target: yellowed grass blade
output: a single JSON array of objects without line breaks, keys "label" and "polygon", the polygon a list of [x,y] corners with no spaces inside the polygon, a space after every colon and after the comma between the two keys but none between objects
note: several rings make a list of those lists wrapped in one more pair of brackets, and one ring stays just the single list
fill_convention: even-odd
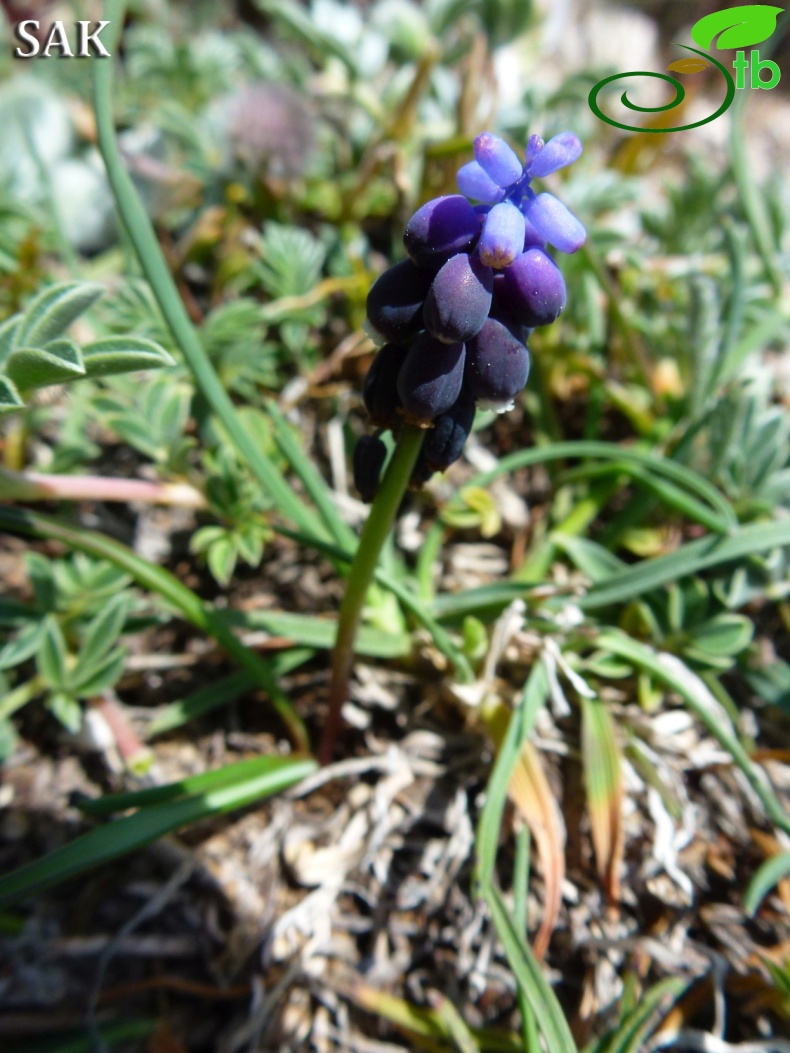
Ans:
[{"label": "yellowed grass blade", "polygon": [[582,712],[582,758],[597,870],[609,903],[616,905],[620,897],[620,872],[623,854],[623,828],[622,809],[624,793],[621,758],[612,720],[605,705],[598,699],[581,698]]},{"label": "yellowed grass blade", "polygon": [[565,869],[564,847],[565,843],[565,827],[560,809],[550,787],[538,752],[530,742],[525,742],[509,783],[509,796],[530,830],[537,847],[543,873],[545,889],[545,904],[544,915],[536,937],[533,950],[536,957],[540,960],[545,954],[559,914]]}]

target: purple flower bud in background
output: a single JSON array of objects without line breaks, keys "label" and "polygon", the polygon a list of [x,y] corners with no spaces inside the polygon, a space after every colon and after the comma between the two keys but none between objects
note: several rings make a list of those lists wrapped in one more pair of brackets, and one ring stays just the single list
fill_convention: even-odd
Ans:
[{"label": "purple flower bud in background", "polygon": [[525,231],[526,221],[523,213],[510,202],[506,201],[494,206],[486,217],[478,246],[478,254],[481,261],[488,266],[497,269],[507,267],[523,250],[525,242]]},{"label": "purple flower bud in background", "polygon": [[385,271],[371,286],[367,299],[367,315],[371,325],[381,336],[390,341],[404,339],[416,334],[422,327],[422,312],[424,301],[432,281],[431,272],[420,269],[410,260],[404,260]]},{"label": "purple flower bud in background", "polygon": [[475,158],[485,172],[496,185],[502,187],[507,187],[514,183],[522,176],[523,167],[517,156],[510,146],[502,139],[485,131],[476,137],[473,143]]},{"label": "purple flower bud in background", "polygon": [[468,198],[486,204],[496,203],[502,200],[505,192],[503,188],[494,183],[477,161],[473,161],[459,168],[457,175],[457,184],[462,193]]},{"label": "purple flower bud in background", "polygon": [[567,131],[556,135],[546,143],[541,150],[536,153],[532,160],[529,156],[529,146],[527,152],[526,174],[531,178],[543,177],[576,161],[582,153],[582,144],[576,135]]},{"label": "purple flower bud in background", "polygon": [[424,325],[435,338],[449,343],[464,342],[479,331],[488,315],[491,304],[493,284],[493,271],[478,259],[462,253],[453,257],[439,270],[427,295],[423,313]]},{"label": "purple flower bud in background", "polygon": [[428,423],[451,408],[458,398],[462,387],[465,358],[465,348],[463,343],[442,343],[426,333],[417,338],[409,351],[398,376],[398,392],[406,417],[417,423]]},{"label": "purple flower bud in background", "polygon": [[525,207],[526,217],[547,242],[563,252],[573,253],[583,244],[586,238],[585,228],[575,216],[556,197],[548,193],[541,193],[527,203]]},{"label": "purple flower bud in background", "polygon": [[482,407],[500,410],[509,408],[515,398],[524,388],[528,379],[530,363],[529,353],[525,345],[518,337],[518,327],[490,317],[479,333],[467,346],[465,374],[465,384]]},{"label": "purple flower bud in background", "polygon": [[541,249],[530,249],[517,258],[511,266],[504,271],[503,284],[503,304],[523,326],[533,327],[550,324],[556,319],[565,307],[566,299],[566,289],[563,276],[556,264]]},{"label": "purple flower bud in background", "polygon": [[366,375],[363,387],[363,400],[373,423],[380,427],[392,426],[396,412],[400,405],[400,399],[397,392],[397,380],[400,369],[406,357],[407,349],[397,344],[390,343],[383,346],[378,352]]},{"label": "purple flower bud in background", "polygon": [[357,441],[353,454],[353,468],[354,484],[364,502],[368,503],[372,502],[378,489],[381,471],[386,457],[386,448],[381,439],[375,436],[363,435]]},{"label": "purple flower bud in background", "polygon": [[458,253],[473,250],[479,235],[479,221],[470,203],[462,195],[450,195],[433,199],[417,210],[408,222],[404,234],[404,244],[409,255],[419,267],[436,268]]}]

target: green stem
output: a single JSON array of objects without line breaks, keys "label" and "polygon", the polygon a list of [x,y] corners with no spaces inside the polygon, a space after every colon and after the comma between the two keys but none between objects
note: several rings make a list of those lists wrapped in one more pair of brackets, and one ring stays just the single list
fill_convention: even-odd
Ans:
[{"label": "green stem", "polygon": [[403,427],[391,460],[361,533],[356,553],[346,584],[346,590],[340,606],[336,641],[333,653],[328,714],[318,756],[321,763],[327,764],[331,759],[341,723],[342,706],[347,697],[348,683],[354,659],[354,644],[367,593],[375,572],[381,550],[389,534],[419,454],[425,431],[408,424]]},{"label": "green stem", "polygon": [[[231,440],[262,488],[281,512],[307,532],[325,534],[315,514],[303,503],[245,429],[204,350],[199,337],[188,315],[162,253],[150,220],[122,160],[116,139],[111,100],[112,94],[113,61],[93,61],[94,79],[94,103],[98,142],[119,215],[162,313],[191,370],[200,389],[225,428]],[[125,0],[107,0],[103,11],[113,37],[105,42],[113,56],[117,53],[126,7]]]},{"label": "green stem", "polygon": [[309,740],[303,723],[279,687],[269,666],[236,638],[215,610],[166,570],[139,557],[125,546],[98,533],[75,527],[56,519],[16,508],[0,507],[0,527],[23,534],[44,537],[61,542],[69,548],[112,563],[126,572],[142,587],[159,595],[201,631],[215,639],[225,651],[241,665],[267,693],[273,705],[287,726],[297,749],[309,752]]}]

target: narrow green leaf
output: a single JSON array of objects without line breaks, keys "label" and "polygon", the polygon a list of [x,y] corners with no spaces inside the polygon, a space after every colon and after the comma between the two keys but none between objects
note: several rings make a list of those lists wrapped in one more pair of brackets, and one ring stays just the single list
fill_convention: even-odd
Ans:
[{"label": "narrow green leaf", "polygon": [[0,365],[1,367],[11,349],[15,344],[16,334],[22,323],[23,317],[21,312],[8,318],[0,324]]},{"label": "narrow green leaf", "polygon": [[[375,989],[359,980],[342,990],[343,995],[370,1014],[387,1021],[408,1035],[415,1045],[430,1050],[445,1051],[447,1042],[452,1040],[447,1021],[436,1009],[419,1007],[381,990]],[[485,1053],[525,1053],[514,1033],[489,1027],[468,1029],[476,1045]]]},{"label": "narrow green leaf", "polygon": [[144,338],[128,336],[115,336],[101,339],[83,346],[82,350],[86,373],[90,377],[95,377],[167,367],[175,365],[175,361],[167,351],[154,341]]},{"label": "narrow green leaf", "polygon": [[773,549],[790,545],[790,519],[771,523],[757,523],[744,526],[730,537],[706,537],[683,545],[675,551],[651,560],[645,560],[593,587],[578,603],[584,610],[593,610],[613,604],[622,604],[660,586],[706,569]]},{"label": "narrow green leaf", "polygon": [[43,626],[40,622],[31,622],[23,626],[17,634],[0,649],[0,670],[8,669],[18,665],[29,658],[37,651],[42,636]]},{"label": "narrow green leaf", "polygon": [[598,698],[592,699],[581,696],[582,720],[582,759],[590,816],[592,836],[598,873],[608,900],[614,903],[619,901],[619,872],[622,861],[624,831],[622,811],[624,792],[621,758],[611,717],[605,704]]},{"label": "narrow green leaf", "polygon": [[168,803],[159,804],[95,828],[39,860],[18,869],[0,879],[0,909],[14,904],[55,886],[68,879],[136,850],[174,830],[201,820],[242,808],[291,786],[316,770],[317,765],[313,760],[272,757],[255,759],[269,762],[258,775],[248,775],[248,768],[236,782]]},{"label": "narrow green leaf", "polygon": [[78,701],[68,694],[61,691],[55,691],[49,695],[46,701],[46,707],[67,730],[72,733],[78,732],[82,723],[82,709]]},{"label": "narrow green leaf", "polygon": [[446,1029],[456,1049],[461,1053],[480,1053],[480,1049],[472,1033],[465,1023],[459,1012],[446,996],[438,995],[435,1001],[435,1009],[440,1020]]},{"label": "narrow green leaf", "polygon": [[[147,730],[148,739],[173,730],[213,710],[229,703],[256,686],[256,680],[248,671],[242,670],[217,680],[182,699],[173,702],[161,708]],[[277,678],[286,675],[313,657],[315,651],[305,648],[293,648],[274,655],[271,660],[272,675]]]},{"label": "narrow green leaf", "polygon": [[18,743],[18,737],[12,721],[6,717],[0,716],[0,767],[13,755]]},{"label": "narrow green leaf", "polygon": [[4,368],[5,373],[21,391],[30,391],[50,385],[72,381],[85,376],[85,369],[79,347],[72,341],[66,339],[52,342],[47,349],[38,348],[27,346],[14,349],[7,357]]},{"label": "narrow green leaf", "polygon": [[40,347],[60,336],[74,320],[86,311],[105,291],[104,286],[95,283],[77,282],[65,282],[53,285],[43,291],[33,300],[24,313],[24,319],[15,336],[15,347]]},{"label": "narrow green leaf", "polygon": [[[337,618],[325,618],[288,612],[262,610],[245,612],[239,611],[227,612],[226,619],[229,625],[251,629],[262,629],[276,636],[283,637],[298,644],[318,649],[330,649],[334,646],[337,630]],[[395,658],[407,656],[412,650],[410,637],[405,634],[390,633],[364,626],[359,630],[354,649],[358,654],[382,658]]]},{"label": "narrow green leaf", "polygon": [[88,625],[80,650],[76,673],[81,667],[88,668],[107,653],[117,640],[125,623],[131,604],[131,596],[126,592],[120,592],[109,600]]},{"label": "narrow green leaf", "polygon": [[[262,489],[281,513],[308,533],[321,533],[317,515],[296,493],[273,462],[261,451],[245,427],[208,357],[183,303],[144,206],[122,160],[115,132],[112,98],[113,61],[93,63],[93,96],[98,142],[120,218],[132,244],[165,321],[182,352],[200,390],[228,433],[233,444]],[[123,4],[118,0],[108,0],[105,11],[111,34],[105,38],[109,51],[117,47],[123,29]]]},{"label": "narrow green leaf", "polygon": [[744,896],[743,907],[746,914],[753,917],[760,904],[769,891],[782,880],[790,875],[790,852],[782,852],[766,860],[758,869],[750,880]]},{"label": "narrow green leaf", "polygon": [[720,525],[723,530],[737,525],[737,519],[731,504],[705,477],[683,465],[655,453],[625,447],[612,443],[590,440],[554,442],[550,445],[519,451],[501,458],[495,468],[479,474],[467,482],[471,486],[484,486],[499,477],[521,468],[557,460],[574,459],[596,459],[622,461],[621,468],[630,463],[653,475],[663,477],[675,482],[697,498],[703,498],[720,517]]},{"label": "narrow green leaf", "polygon": [[0,414],[12,412],[24,406],[24,403],[12,382],[7,377],[0,375]]},{"label": "narrow green leaf", "polygon": [[123,673],[126,657],[126,651],[118,649],[86,666],[76,665],[71,671],[68,678],[68,686],[70,691],[79,697],[89,698],[99,694],[113,685],[119,680]]},{"label": "narrow green leaf", "polygon": [[353,549],[357,542],[357,536],[350,526],[341,518],[329,488],[295,438],[291,428],[276,404],[270,401],[265,406],[274,426],[274,439],[280,451],[287,459],[301,481],[320,514],[325,525],[336,542],[347,549]]},{"label": "narrow green leaf", "polygon": [[551,1053],[577,1053],[577,1048],[561,1007],[538,962],[523,937],[517,930],[499,892],[493,884],[489,884],[484,892],[499,936],[502,941],[508,961],[521,990],[529,1003],[539,1028]]},{"label": "narrow green leaf", "polygon": [[504,737],[500,745],[487,787],[485,803],[481,812],[476,831],[476,881],[483,894],[492,881],[495,869],[502,817],[514,768],[519,759],[522,747],[532,728],[539,712],[547,700],[549,688],[545,668],[542,662],[535,662],[526,682],[518,708],[511,715]]},{"label": "narrow green leaf", "polygon": [[607,581],[613,574],[620,573],[626,569],[628,564],[602,546],[588,539],[568,536],[554,531],[551,535],[551,541],[568,556],[576,567],[594,583]]},{"label": "narrow green leaf", "polygon": [[763,805],[767,816],[784,831],[790,833],[790,818],[777,798],[764,774],[754,765],[736,733],[725,709],[717,700],[703,680],[674,655],[657,651],[635,640],[613,630],[605,630],[594,639],[594,645],[630,661],[653,678],[678,693],[708,731],[730,755]]},{"label": "narrow green leaf", "polygon": [[54,616],[48,615],[44,622],[41,644],[37,654],[37,665],[40,674],[50,688],[61,690],[65,688],[67,678],[67,648],[60,626]]},{"label": "narrow green leaf", "polygon": [[678,977],[670,977],[657,983],[647,991],[641,994],[637,1005],[627,1013],[612,1033],[605,1036],[594,1045],[592,1053],[641,1053],[645,1048],[646,1041],[660,1020],[678,999],[688,985],[685,979]]}]

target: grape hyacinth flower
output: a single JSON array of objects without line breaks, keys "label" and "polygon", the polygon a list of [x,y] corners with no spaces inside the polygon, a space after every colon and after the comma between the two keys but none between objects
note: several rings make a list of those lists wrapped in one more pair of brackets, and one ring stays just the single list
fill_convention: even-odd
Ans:
[{"label": "grape hyacinth flower", "polygon": [[[531,179],[544,177],[578,159],[582,149],[578,137],[567,131],[545,142],[535,134],[528,140],[523,163],[505,141],[486,131],[474,140],[474,160],[463,166],[456,175],[460,193],[438,197],[421,206],[407,223],[403,241],[409,258],[391,267],[372,285],[367,302],[368,327],[381,347],[366,377],[362,396],[377,434],[359,438],[353,457],[355,483],[362,499],[373,503],[361,532],[338,615],[327,713],[318,757],[324,764],[332,759],[353,666],[356,634],[377,563],[408,486],[421,487],[435,471],[444,471],[461,456],[479,405],[506,410],[526,385],[530,363],[527,341],[533,328],[554,321],[566,304],[564,278],[546,248],[572,253],[584,242],[585,228],[554,195],[532,189]],[[390,429],[397,442],[385,470],[386,448],[380,436]],[[460,676],[472,679],[474,675],[463,654],[455,662]]]},{"label": "grape hyacinth flower", "polygon": [[[566,306],[566,288],[563,276],[547,249],[573,254],[583,243],[587,234],[581,222],[551,193],[535,191],[530,184],[576,161],[583,150],[578,137],[565,131],[544,142],[537,134],[529,137],[523,162],[505,140],[485,131],[474,140],[474,160],[462,166],[456,175],[460,193],[435,198],[420,207],[409,220],[403,237],[408,258],[390,268],[372,285],[367,304],[369,327],[383,345],[369,371],[363,394],[374,426],[399,433],[404,423],[427,431],[422,451],[412,471],[411,484],[421,486],[434,470],[444,470],[459,457],[471,429],[475,405],[506,411],[524,387],[529,373],[528,335],[534,327],[551,324]],[[374,497],[382,449],[368,442],[359,449],[358,488],[366,501]]]}]

